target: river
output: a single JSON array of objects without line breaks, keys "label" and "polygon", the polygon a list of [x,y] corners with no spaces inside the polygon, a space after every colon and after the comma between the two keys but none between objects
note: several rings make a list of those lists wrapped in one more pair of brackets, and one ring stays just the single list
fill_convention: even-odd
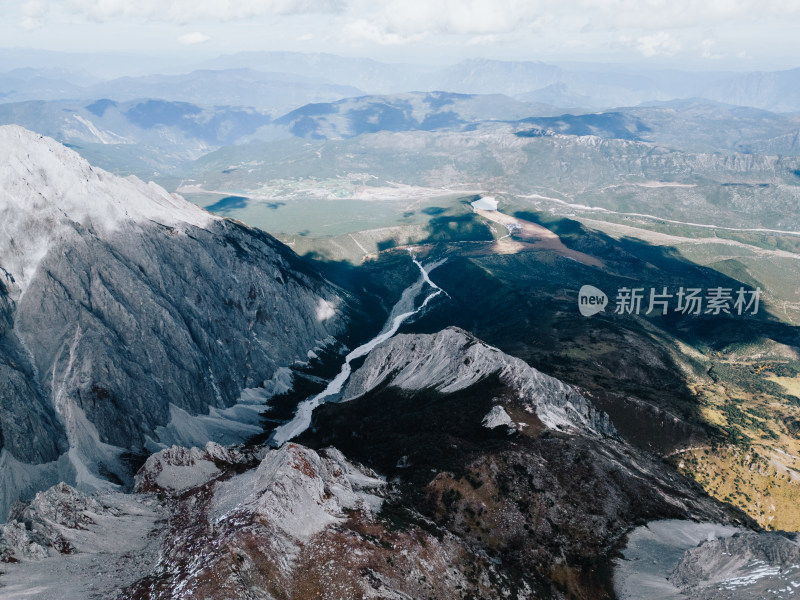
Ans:
[{"label": "river", "polygon": [[[404,291],[391,313],[380,333],[374,338],[353,350],[347,355],[339,373],[331,380],[323,391],[299,404],[294,416],[290,421],[276,428],[269,441],[272,446],[280,446],[304,432],[310,426],[313,412],[319,406],[340,393],[352,371],[351,361],[366,356],[371,350],[394,335],[404,321],[421,311],[437,296],[444,291],[429,278],[429,273],[446,261],[442,260],[430,264],[427,270],[412,254],[412,259],[421,272],[421,277]],[[418,308],[414,309],[415,302],[426,283],[434,289]]]}]

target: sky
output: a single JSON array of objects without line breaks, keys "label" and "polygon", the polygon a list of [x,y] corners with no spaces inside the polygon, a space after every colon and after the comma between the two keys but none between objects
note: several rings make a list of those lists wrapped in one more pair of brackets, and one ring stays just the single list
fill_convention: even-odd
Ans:
[{"label": "sky", "polygon": [[242,51],[274,50],[330,53],[395,62],[446,64],[473,57],[514,60],[614,62],[715,70],[770,70],[800,67],[800,0],[254,0],[0,0],[0,47],[96,53],[155,54],[174,61],[203,59]]}]

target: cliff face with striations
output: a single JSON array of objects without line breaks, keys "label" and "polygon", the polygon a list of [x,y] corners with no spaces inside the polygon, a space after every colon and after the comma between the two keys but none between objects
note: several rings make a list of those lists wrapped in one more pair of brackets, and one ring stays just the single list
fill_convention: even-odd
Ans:
[{"label": "cliff face with striations", "polygon": [[243,388],[257,386],[276,372],[344,331],[354,302],[268,234],[216,217],[156,186],[131,177],[123,179],[93,167],[64,145],[14,126],[0,128],[0,407],[0,519],[13,500],[61,480],[91,489],[125,481],[130,475],[120,457],[123,452],[159,449],[159,430],[177,416],[206,415],[210,409],[223,409],[237,402]]}]

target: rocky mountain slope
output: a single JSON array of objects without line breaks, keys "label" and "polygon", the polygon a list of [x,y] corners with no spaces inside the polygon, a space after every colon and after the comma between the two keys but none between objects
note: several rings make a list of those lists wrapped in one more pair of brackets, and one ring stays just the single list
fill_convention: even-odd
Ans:
[{"label": "rocky mountain slope", "polygon": [[666,518],[750,524],[747,518],[707,498],[697,486],[679,476],[672,468],[619,438],[607,417],[578,391],[489,346],[462,330],[451,328],[431,334],[398,335],[373,350],[345,388],[342,402],[318,407],[310,428],[297,441],[319,449],[333,444],[347,456],[371,468],[393,482],[397,493],[388,499],[382,512],[400,523],[423,524],[467,542],[472,551],[492,557],[502,584],[488,595],[495,598],[505,592],[548,597],[612,598],[611,560],[633,523]]},{"label": "rocky mountain slope", "polygon": [[333,335],[343,334],[355,302],[269,235],[213,216],[162,189],[133,178],[121,179],[94,167],[58,143],[15,126],[0,127],[0,447],[0,513],[4,517],[12,501],[62,480],[89,489],[124,483],[130,476],[126,456],[160,448],[159,431],[171,424],[169,443],[190,437],[193,415],[217,414],[239,401],[243,389],[256,387],[294,360],[306,360],[308,351],[333,342]]},{"label": "rocky mountain slope", "polygon": [[782,534],[745,532],[729,538],[708,540],[685,553],[671,574],[670,581],[692,599],[743,599],[757,597],[789,597],[800,584],[800,545],[794,540]]},{"label": "rocky mountain slope", "polygon": [[[388,484],[369,469],[353,464],[333,447],[319,452],[291,443],[280,449],[222,447],[211,442],[203,449],[170,448],[152,456],[138,473],[135,495],[104,493],[92,499],[63,484],[40,494],[0,531],[0,560],[4,561],[0,598],[10,598],[36,584],[39,599],[72,600],[94,594],[104,598],[323,598],[416,597],[421,594],[450,598],[454,589],[468,586],[464,574],[451,566],[466,549],[455,539],[441,539],[423,530],[407,532],[390,528],[378,517]],[[131,531],[130,520],[138,513],[139,530]],[[102,547],[106,559],[102,566],[94,559]]]},{"label": "rocky mountain slope", "polygon": [[715,523],[702,523],[673,520],[660,520],[637,528],[629,534],[627,546],[618,561],[615,573],[615,590],[620,600],[638,600],[642,598],[660,598],[664,600],[743,600],[753,598],[792,599],[800,583],[800,549],[795,534],[756,532]]},{"label": "rocky mountain slope", "polygon": [[[302,437],[311,447],[290,442],[279,448],[207,445],[203,448],[170,447],[151,456],[136,475],[135,493],[122,505],[118,494],[106,493],[90,498],[63,484],[40,494],[27,506],[17,505],[0,535],[0,554],[4,561],[0,598],[11,597],[27,582],[37,583],[41,598],[79,599],[91,587],[104,598],[444,598],[612,598],[612,558],[633,523],[668,517],[747,525],[750,521],[714,502],[672,470],[616,438],[608,419],[572,388],[539,373],[460,330],[449,329],[434,335],[402,335],[385,342],[369,355],[348,389],[356,398],[319,408],[314,431]],[[115,533],[138,511],[140,528],[124,542]],[[98,545],[107,549],[108,564],[92,562]],[[347,449],[344,453],[327,444],[330,440]],[[141,556],[138,571],[129,563]]]},{"label": "rocky mountain slope", "polygon": [[474,336],[457,328],[449,328],[432,335],[399,335],[372,351],[364,364],[349,381],[343,392],[343,401],[349,401],[383,385],[390,385],[409,392],[431,389],[443,394],[452,394],[469,388],[487,377],[496,376],[500,384],[509,388],[542,423],[550,429],[613,436],[617,433],[606,415],[596,409],[571,387],[534,369],[525,363],[477,340]]}]

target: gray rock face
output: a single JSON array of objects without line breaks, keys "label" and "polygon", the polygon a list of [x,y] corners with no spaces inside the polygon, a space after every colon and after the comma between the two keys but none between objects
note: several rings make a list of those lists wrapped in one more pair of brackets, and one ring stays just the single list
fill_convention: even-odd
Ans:
[{"label": "gray rock face", "polygon": [[16,504],[7,524],[0,525],[0,562],[3,571],[0,598],[18,598],[35,594],[36,598],[53,600],[129,597],[117,595],[117,590],[137,580],[157,563],[161,533],[159,527],[170,514],[152,497],[110,492],[90,496],[62,483],[36,495],[28,506],[21,503]]},{"label": "gray rock face", "polygon": [[773,533],[742,533],[728,538],[708,541],[686,551],[670,577],[670,582],[679,587],[686,597],[695,600],[714,600],[718,599],[743,600],[754,598],[792,598],[800,584],[800,545],[782,535]]},{"label": "gray rock face", "polygon": [[[340,300],[334,290],[310,274],[302,274],[299,262],[268,236],[228,222],[215,222],[209,230],[193,229],[182,234],[157,226],[121,232],[111,244],[87,231],[80,232],[60,251],[48,253],[17,308],[15,331],[32,351],[37,371],[48,374],[41,381],[44,393],[74,401],[97,428],[101,442],[123,447],[143,443],[143,436],[168,420],[168,401],[195,415],[210,406],[227,407],[236,400],[242,387],[251,387],[270,377],[275,369],[301,357],[321,339],[338,330],[342,320],[318,321],[315,314],[320,299]],[[119,410],[133,401],[132,411]]]},{"label": "gray rock face", "polygon": [[800,585],[800,546],[794,538],[779,533],[750,531],[740,526],[732,526],[710,521],[660,520],[637,528],[630,533],[622,558],[617,559],[614,582],[615,593],[622,600],[639,600],[643,598],[658,598],[664,600],[744,600],[768,598],[788,599],[794,597]]},{"label": "gray rock face", "polygon": [[5,562],[28,559],[42,559],[49,555],[73,552],[75,547],[63,536],[64,529],[81,530],[94,523],[92,515],[114,515],[116,511],[102,505],[94,499],[79,492],[65,483],[61,483],[45,491],[38,493],[27,507],[20,503],[15,504],[11,511],[9,523],[0,526],[0,561]]},{"label": "gray rock face", "polygon": [[[118,457],[125,450],[139,450],[150,440],[158,441],[156,427],[168,424],[171,404],[193,415],[234,404],[243,388],[257,386],[280,368],[302,358],[323,339],[344,332],[352,302],[269,234],[216,218],[183,200],[133,178],[121,179],[94,168],[60,144],[17,127],[0,127],[0,214],[9,237],[0,243],[0,449],[17,460],[14,469],[0,468],[0,480],[6,493],[23,479],[36,479],[23,464],[51,463],[68,451],[73,481],[79,487],[97,488],[106,478],[125,480],[129,474]],[[0,518],[4,517],[11,498],[0,499]],[[56,482],[41,481],[38,490]]]},{"label": "gray rock face", "polygon": [[548,428],[612,436],[616,432],[606,414],[595,409],[591,403],[569,386],[532,368],[524,362],[483,343],[465,331],[451,327],[431,335],[398,335],[377,347],[369,354],[363,366],[354,373],[344,389],[343,396],[345,400],[354,398],[385,383],[407,390],[433,388],[442,393],[453,393],[467,388],[488,376],[497,375],[500,381],[514,391],[520,401],[531,409]]}]

